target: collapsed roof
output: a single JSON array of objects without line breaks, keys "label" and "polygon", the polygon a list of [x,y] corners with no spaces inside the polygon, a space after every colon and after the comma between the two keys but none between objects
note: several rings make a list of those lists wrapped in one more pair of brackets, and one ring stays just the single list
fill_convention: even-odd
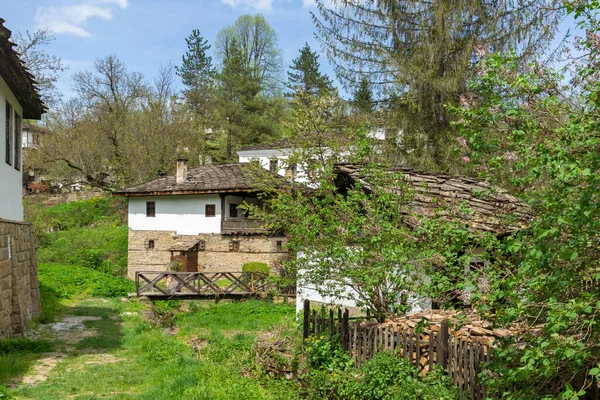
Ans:
[{"label": "collapsed roof", "polygon": [[[532,217],[530,208],[522,201],[505,190],[491,185],[487,182],[479,179],[446,175],[441,173],[416,171],[412,169],[395,167],[387,169],[385,173],[392,173],[401,174],[406,186],[412,193],[408,202],[400,211],[405,215],[407,224],[415,227],[419,222],[419,216],[428,217],[436,215],[444,219],[463,223],[468,229],[493,233],[499,236],[508,234],[526,228]],[[370,181],[368,171],[363,165],[355,164],[337,164],[336,168],[337,176],[337,186],[343,188],[353,187],[358,181],[363,189],[373,192],[377,190]],[[384,190],[400,191],[406,188],[400,186]]]}]

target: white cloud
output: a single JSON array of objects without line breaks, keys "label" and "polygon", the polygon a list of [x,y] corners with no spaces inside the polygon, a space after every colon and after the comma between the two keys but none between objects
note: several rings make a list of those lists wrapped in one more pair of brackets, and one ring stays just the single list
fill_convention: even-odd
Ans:
[{"label": "white cloud", "polygon": [[58,34],[62,33],[66,34],[70,34],[81,37],[90,37],[91,35],[84,27],[90,18],[99,18],[107,20],[111,20],[116,10],[129,7],[128,0],[81,0],[77,3],[64,6],[42,6],[37,8],[35,20],[38,27],[46,27]]},{"label": "white cloud", "polygon": [[272,9],[272,5],[275,0],[221,0],[222,4],[228,5],[234,8],[247,8],[259,10],[263,11],[267,11]]}]

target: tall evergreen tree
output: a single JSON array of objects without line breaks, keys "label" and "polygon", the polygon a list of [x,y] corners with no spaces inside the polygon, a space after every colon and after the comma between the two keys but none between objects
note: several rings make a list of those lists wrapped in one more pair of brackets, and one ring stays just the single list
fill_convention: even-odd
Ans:
[{"label": "tall evergreen tree", "polygon": [[214,80],[216,71],[212,63],[212,57],[206,53],[211,47],[196,28],[186,40],[188,50],[182,58],[182,66],[176,66],[176,73],[180,76],[185,87],[184,92],[186,102],[190,109],[194,112],[195,120],[198,124],[197,128],[200,147],[200,162],[204,163],[209,156],[207,143],[209,139],[208,134],[211,130],[213,123],[214,105]]},{"label": "tall evergreen tree", "polygon": [[450,121],[444,105],[457,102],[466,89],[466,81],[473,72],[473,65],[484,52],[515,48],[524,59],[543,51],[552,38],[562,15],[562,0],[529,0],[521,1],[473,0],[381,0],[377,1],[343,0],[334,2],[317,0],[318,12],[313,17],[321,41],[341,83],[347,88],[355,86],[365,74],[377,88],[377,96],[384,99],[393,97],[399,101],[405,139],[420,139],[420,150],[413,152],[417,161],[427,161],[422,167],[448,169],[448,145],[451,134]]},{"label": "tall evergreen tree", "polygon": [[373,111],[375,106],[375,103],[370,85],[366,77],[363,77],[360,82],[358,88],[354,91],[353,96],[353,104],[356,110],[363,113],[369,113]]},{"label": "tall evergreen tree", "polygon": [[327,93],[333,89],[331,79],[326,75],[319,72],[320,64],[318,60],[319,56],[316,52],[311,51],[309,44],[307,42],[300,51],[300,55],[292,61],[288,75],[288,86],[293,92],[288,95],[292,96],[302,93],[308,95],[317,95],[321,96]]}]

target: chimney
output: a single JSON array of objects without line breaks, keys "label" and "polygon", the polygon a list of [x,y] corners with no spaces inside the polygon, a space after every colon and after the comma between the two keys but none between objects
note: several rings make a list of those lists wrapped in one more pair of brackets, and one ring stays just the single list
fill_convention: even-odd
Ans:
[{"label": "chimney", "polygon": [[182,159],[177,159],[176,184],[182,184],[186,182],[187,178],[187,164],[188,160],[186,159],[180,158]]}]

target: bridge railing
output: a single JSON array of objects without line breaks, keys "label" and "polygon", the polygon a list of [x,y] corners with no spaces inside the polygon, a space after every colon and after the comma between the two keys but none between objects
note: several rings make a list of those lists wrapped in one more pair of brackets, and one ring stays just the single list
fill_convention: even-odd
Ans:
[{"label": "bridge railing", "polygon": [[158,297],[221,297],[234,296],[239,297],[255,295],[268,292],[269,284],[267,275],[256,272],[183,272],[161,271],[138,271],[135,275],[136,292],[137,296]]}]

